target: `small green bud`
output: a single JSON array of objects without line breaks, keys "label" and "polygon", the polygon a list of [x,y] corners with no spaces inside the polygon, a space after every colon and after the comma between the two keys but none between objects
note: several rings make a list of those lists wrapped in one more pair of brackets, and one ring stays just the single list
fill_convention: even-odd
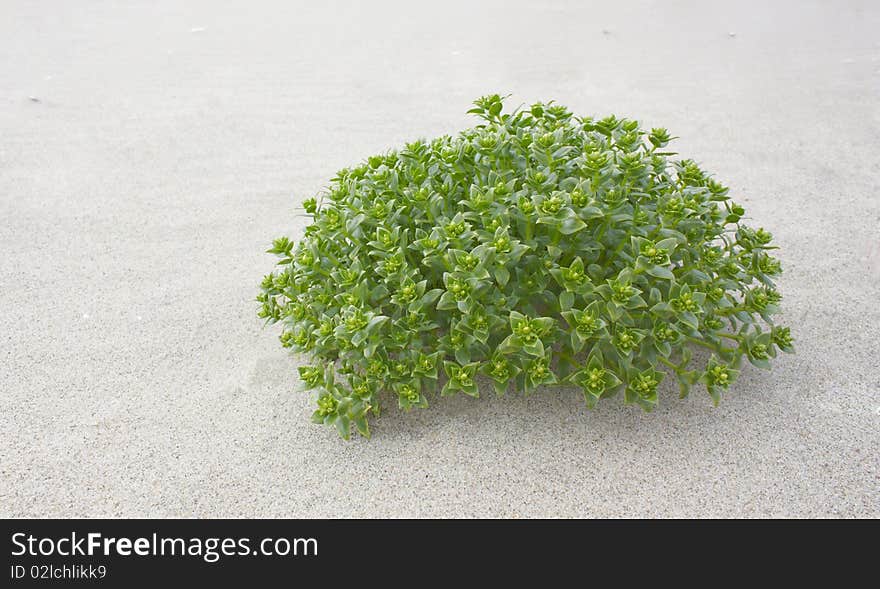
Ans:
[{"label": "small green bud", "polygon": [[328,394],[320,396],[317,402],[318,412],[321,416],[327,416],[335,413],[338,406],[338,402],[335,398]]}]

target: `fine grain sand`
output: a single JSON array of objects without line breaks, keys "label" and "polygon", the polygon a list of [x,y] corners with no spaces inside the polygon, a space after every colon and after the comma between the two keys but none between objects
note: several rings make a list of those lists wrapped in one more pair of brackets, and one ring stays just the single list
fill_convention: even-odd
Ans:
[{"label": "fine grain sand", "polygon": [[[252,2],[2,2],[0,23],[0,516],[33,516],[878,516],[880,269],[880,3],[830,2],[435,2],[414,10],[414,3]],[[588,413],[576,392],[551,390],[526,398],[453,398],[405,415],[393,410],[373,423],[373,440],[340,441],[333,430],[310,424],[311,400],[299,388],[293,359],[255,316],[257,284],[274,262],[264,251],[274,236],[298,236],[305,224],[296,207],[343,166],[416,137],[454,132],[475,122],[464,113],[475,96],[494,91],[513,93],[512,104],[553,98],[582,114],[630,116],[683,137],[673,145],[728,183],[755,225],[770,228],[781,247],[785,317],[797,336],[798,355],[781,357],[770,373],[749,368],[717,410],[701,391],[682,401],[668,387],[653,415],[613,400]]]}]

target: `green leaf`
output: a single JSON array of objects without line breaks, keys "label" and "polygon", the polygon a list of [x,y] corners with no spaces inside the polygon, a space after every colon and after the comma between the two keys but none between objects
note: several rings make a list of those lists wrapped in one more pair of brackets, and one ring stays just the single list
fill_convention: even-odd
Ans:
[{"label": "green leaf", "polygon": [[646,271],[649,275],[666,280],[674,280],[675,277],[672,271],[667,268],[661,266],[655,265],[651,265]]},{"label": "green leaf", "polygon": [[686,325],[696,330],[699,326],[699,322],[697,318],[693,313],[689,312],[684,312],[679,315],[679,320]]},{"label": "green leaf", "polygon": [[422,304],[427,306],[432,304],[442,295],[444,291],[438,287],[427,292],[422,296],[421,301]]},{"label": "green leaf", "polygon": [[511,334],[504,339],[498,346],[498,351],[502,353],[509,353],[517,351],[521,348],[521,343],[515,335]]},{"label": "green leaf", "polygon": [[493,386],[495,391],[498,396],[502,396],[506,393],[508,386],[508,381],[502,382],[493,379]]},{"label": "green leaf", "polygon": [[522,343],[522,349],[528,354],[538,357],[543,357],[545,354],[545,349],[543,344],[540,339],[536,339],[535,341],[529,344]]},{"label": "green leaf", "polygon": [[770,370],[771,366],[768,359],[760,359],[749,356],[748,355],[748,359],[750,363],[759,368],[767,370]]},{"label": "green leaf", "polygon": [[506,286],[510,278],[510,274],[508,270],[504,267],[496,267],[493,271],[497,283],[502,287]]},{"label": "green leaf", "polygon": [[341,438],[348,440],[350,437],[350,421],[348,416],[340,415],[336,421],[336,427],[339,434]]},{"label": "green leaf", "polygon": [[522,314],[516,311],[512,310],[509,314],[509,322],[511,329],[515,329],[516,325],[520,322],[525,319],[525,315]]},{"label": "green leaf", "polygon": [[371,318],[366,328],[367,332],[372,333],[378,330],[380,326],[384,325],[389,319],[389,317],[382,315],[378,315]]},{"label": "green leaf", "polygon": [[453,296],[449,291],[445,291],[440,297],[436,307],[436,309],[441,311],[446,310],[457,309],[457,302]]},{"label": "green leaf", "polygon": [[602,210],[596,207],[590,206],[580,208],[579,213],[580,218],[587,220],[594,219],[602,218],[606,215]]},{"label": "green leaf", "polygon": [[707,388],[710,396],[713,402],[713,405],[717,407],[721,400],[722,391],[717,387],[712,386],[708,386]]},{"label": "green leaf", "polygon": [[558,231],[564,235],[571,235],[586,228],[586,224],[579,218],[575,216],[568,216],[559,224]]},{"label": "green leaf", "polygon": [[362,436],[366,438],[370,438],[370,432],[367,420],[363,415],[358,417],[353,420],[358,431]]},{"label": "green leaf", "polygon": [[563,291],[559,296],[559,302],[561,310],[568,310],[573,306],[574,302],[574,293],[567,291]]}]

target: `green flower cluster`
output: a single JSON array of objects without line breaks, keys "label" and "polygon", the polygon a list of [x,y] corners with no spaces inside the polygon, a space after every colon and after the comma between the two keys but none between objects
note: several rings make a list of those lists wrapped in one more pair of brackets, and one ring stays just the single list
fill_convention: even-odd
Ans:
[{"label": "green flower cluster", "polygon": [[[526,393],[542,385],[569,384],[581,387],[588,407],[623,390],[625,401],[650,410],[657,404],[657,388],[667,373],[676,377],[683,397],[695,383],[703,383],[716,403],[738,374],[743,359],[765,369],[778,350],[792,352],[791,332],[771,321],[781,299],[773,281],[780,271],[769,232],[741,224],[744,209],[730,200],[726,188],[689,160],[675,160],[666,149],[672,138],[665,129],[643,130],[635,120],[580,118],[553,102],[502,114],[503,99],[495,94],[478,99],[473,110],[484,122],[456,136],[417,141],[338,173],[322,196],[303,203],[313,220],[298,243],[279,237],[269,251],[280,258],[276,270],[262,280],[259,316],[283,324],[282,345],[312,355],[316,364],[299,369],[303,383],[317,392],[316,422],[334,425],[345,438],[353,427],[369,436],[367,420],[391,394],[402,409],[427,406],[429,393],[478,395],[477,378],[486,377],[501,395],[512,385]],[[707,366],[691,367],[694,344],[712,351]]]}]

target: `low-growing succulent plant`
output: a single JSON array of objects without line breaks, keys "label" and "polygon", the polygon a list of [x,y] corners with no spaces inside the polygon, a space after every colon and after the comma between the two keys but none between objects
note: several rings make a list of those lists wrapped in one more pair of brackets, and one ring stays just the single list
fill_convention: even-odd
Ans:
[{"label": "low-growing succulent plant", "polygon": [[[728,199],[728,189],[688,159],[675,159],[667,147],[673,137],[664,129],[643,130],[636,120],[579,118],[553,101],[503,114],[503,98],[493,94],[476,100],[471,111],[485,122],[457,135],[416,141],[338,173],[321,197],[305,200],[304,209],[314,220],[298,243],[279,237],[269,251],[280,258],[276,270],[262,280],[259,317],[282,324],[281,345],[312,356],[313,364],[299,368],[302,383],[317,394],[314,422],[334,425],[346,439],[352,427],[367,437],[369,414],[378,414],[386,399],[395,399],[400,408],[427,407],[431,393],[478,395],[478,380],[485,377],[500,395],[511,386],[527,393],[541,386],[563,384],[581,388],[588,407],[623,390],[625,402],[650,410],[657,404],[657,387],[668,373],[678,380],[682,397],[697,383],[705,385],[715,404],[737,376],[743,359],[765,369],[778,350],[792,352],[790,329],[773,324],[781,298],[772,280],[781,272],[768,231],[743,225],[744,208]],[[708,349],[708,360],[694,366],[692,346]]]}]

